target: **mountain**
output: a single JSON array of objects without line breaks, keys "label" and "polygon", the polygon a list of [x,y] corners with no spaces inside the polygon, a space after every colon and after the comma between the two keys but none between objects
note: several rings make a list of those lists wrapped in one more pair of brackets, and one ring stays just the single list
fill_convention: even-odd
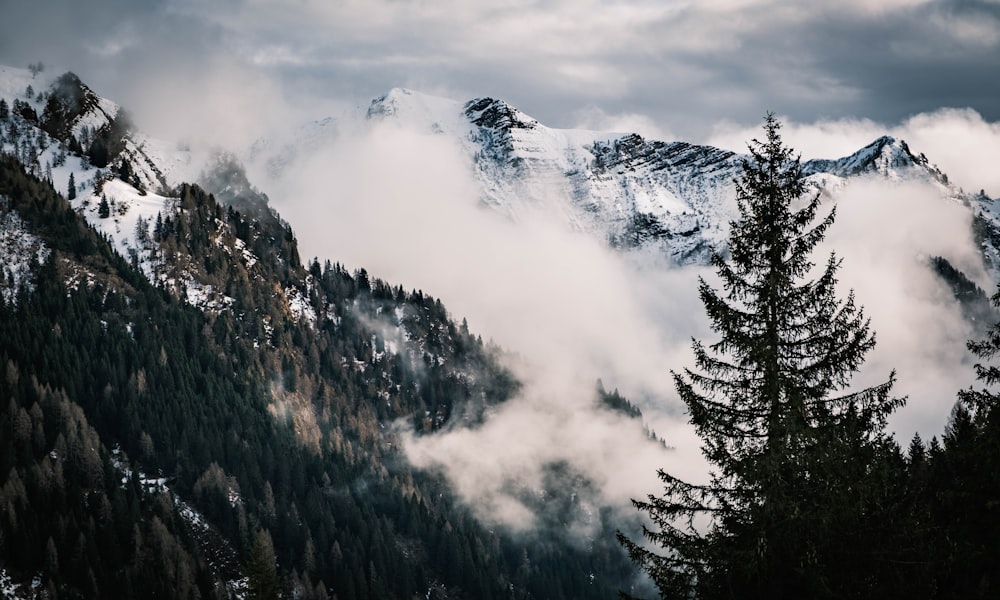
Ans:
[{"label": "mountain", "polygon": [[[736,216],[733,182],[741,173],[741,163],[747,155],[698,144],[650,140],[634,133],[605,132],[550,128],[500,99],[476,98],[463,103],[398,87],[372,101],[364,117],[370,125],[391,124],[446,138],[462,150],[479,185],[481,202],[514,221],[530,218],[531,211],[542,210],[558,216],[570,229],[587,232],[625,252],[654,250],[671,265],[706,263],[713,251],[724,250],[730,220]],[[803,161],[803,170],[818,188],[837,189],[854,178],[877,177],[892,181],[918,181],[931,183],[943,198],[967,205],[976,217],[976,240],[986,243],[985,258],[995,277],[1000,274],[1000,258],[994,240],[1000,223],[993,200],[964,192],[921,153],[913,153],[905,141],[883,136],[847,157]],[[282,142],[260,140],[246,156],[247,164],[287,164],[285,157],[306,154],[337,139],[329,121],[310,123]],[[268,174],[280,176],[283,171],[269,168]]]},{"label": "mountain", "polygon": [[[454,322],[439,299],[336,264],[300,261],[295,234],[231,155],[173,146],[138,133],[121,107],[101,97],[70,72],[59,76],[4,67],[0,69],[0,241],[4,254],[0,332],[3,407],[0,422],[0,584],[9,597],[230,597],[280,588],[287,597],[392,598],[604,598],[629,585],[635,571],[612,539],[617,524],[589,510],[587,484],[570,468],[554,466],[543,487],[526,487],[521,491],[544,518],[535,537],[486,526],[457,500],[440,474],[412,469],[400,449],[401,431],[422,435],[481,424],[491,408],[513,396],[520,384],[505,365],[504,352]],[[617,397],[605,402],[595,393],[595,409],[625,415],[625,435],[646,436],[640,415]],[[587,519],[592,536],[582,539],[572,523]]]}]

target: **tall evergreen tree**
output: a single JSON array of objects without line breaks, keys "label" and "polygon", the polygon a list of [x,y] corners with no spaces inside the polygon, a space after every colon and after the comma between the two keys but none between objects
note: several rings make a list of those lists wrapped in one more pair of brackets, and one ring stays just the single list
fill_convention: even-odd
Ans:
[{"label": "tall evergreen tree", "polygon": [[247,597],[253,600],[270,600],[278,598],[280,590],[278,578],[274,548],[271,536],[267,530],[260,530],[255,534],[254,543],[246,567],[248,582]]},{"label": "tall evergreen tree", "polygon": [[98,208],[98,217],[103,219],[110,217],[110,206],[108,202],[107,197],[102,193],[100,202]]},{"label": "tall evergreen tree", "polygon": [[74,200],[77,195],[76,185],[74,173],[72,171],[69,176],[67,187],[67,200]]},{"label": "tall evergreen tree", "polygon": [[[846,393],[851,377],[875,342],[866,318],[851,293],[842,301],[835,297],[839,259],[831,253],[823,269],[815,274],[810,255],[834,221],[835,210],[817,222],[820,194],[805,199],[807,188],[798,157],[781,142],[778,121],[770,113],[764,122],[765,141],[752,140],[736,189],[739,218],[731,224],[728,259],[717,254],[711,259],[721,281],[721,292],[701,279],[699,294],[719,341],[709,345],[693,341],[697,370],[673,374],[676,388],[702,441],[702,451],[712,466],[708,485],[693,485],[660,470],[666,494],[632,503],[651,518],[653,528],[643,528],[648,542],[661,548],[662,554],[619,534],[619,539],[634,560],[650,575],[664,597],[816,597],[853,594],[835,569],[865,567],[851,564],[853,537],[878,501],[877,485],[862,482],[877,471],[879,454],[894,446],[884,431],[887,416],[904,401],[889,396],[894,374],[882,385]],[[845,572],[844,577],[864,579],[863,574]]]}]

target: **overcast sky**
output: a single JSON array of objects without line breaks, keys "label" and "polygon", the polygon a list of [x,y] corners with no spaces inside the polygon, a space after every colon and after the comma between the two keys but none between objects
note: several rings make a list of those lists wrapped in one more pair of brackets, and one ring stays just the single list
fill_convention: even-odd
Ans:
[{"label": "overcast sky", "polygon": [[[706,142],[720,123],[755,127],[768,109],[800,123],[853,118],[895,126],[911,116],[945,107],[974,109],[988,122],[1000,121],[1000,0],[845,0],[835,3],[764,0],[514,0],[479,2],[460,0],[224,0],[208,3],[197,0],[52,0],[25,2],[4,1],[0,21],[0,62],[21,67],[38,60],[77,72],[98,91],[142,113],[150,97],[183,88],[192,96],[241,93],[249,106],[274,106],[274,100],[308,118],[366,103],[393,87],[402,86],[463,100],[488,95],[504,99],[551,126],[628,127],[665,136]],[[226,125],[242,126],[218,107]]]}]

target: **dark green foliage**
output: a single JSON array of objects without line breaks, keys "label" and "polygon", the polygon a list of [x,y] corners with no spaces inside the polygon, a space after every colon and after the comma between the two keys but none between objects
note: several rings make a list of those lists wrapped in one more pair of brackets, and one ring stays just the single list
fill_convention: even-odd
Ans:
[{"label": "dark green foliage", "polygon": [[[982,388],[970,388],[959,392],[959,400],[943,438],[944,447],[931,452],[931,483],[936,488],[932,501],[925,504],[933,516],[948,516],[933,548],[939,569],[940,586],[946,591],[941,597],[958,598],[991,598],[1000,593],[997,558],[1000,554],[1000,471],[1000,394],[995,390],[1000,378],[1000,367],[995,363],[1000,349],[1000,323],[995,322],[981,339],[970,341],[968,347],[977,359],[974,369]],[[1000,307],[1000,288],[991,298],[994,307]]]},{"label": "dark green foliage", "polygon": [[964,273],[957,269],[944,257],[936,256],[931,258],[931,264],[937,274],[947,283],[961,307],[963,314],[966,320],[976,325],[979,330],[984,330],[996,320],[997,314],[991,305],[986,293],[974,282],[969,279]]},{"label": "dark green foliage", "polygon": [[88,157],[92,166],[99,168],[103,168],[108,165],[110,154],[107,144],[103,138],[97,137],[92,142],[88,151]]},{"label": "dark green foliage", "polygon": [[[722,283],[721,293],[702,280],[698,289],[713,327],[722,339],[707,347],[697,340],[693,346],[698,370],[674,374],[676,387],[703,442],[703,452],[714,468],[708,485],[692,485],[660,471],[666,494],[633,503],[650,517],[655,529],[643,529],[647,540],[663,549],[661,555],[620,535],[621,541],[666,597],[694,595],[702,598],[867,597],[878,595],[870,575],[880,564],[869,542],[880,517],[888,482],[880,470],[883,456],[893,453],[894,445],[884,432],[886,417],[903,402],[889,397],[892,378],[880,386],[840,396],[875,340],[852,295],[839,302],[834,294],[839,260],[831,256],[817,278],[811,279],[811,253],[835,218],[833,212],[815,224],[820,195],[797,206],[806,189],[798,159],[781,143],[776,119],[767,116],[764,142],[754,141],[736,189],[740,218],[731,225],[729,260],[715,254],[712,261]],[[712,525],[692,521],[706,516]]]},{"label": "dark green foliage", "polygon": [[256,533],[247,563],[246,570],[248,581],[247,598],[251,600],[274,600],[278,598],[280,592],[274,548],[270,534],[265,529]]},{"label": "dark green foliage", "polygon": [[67,188],[67,200],[74,200],[77,196],[77,192],[75,178],[74,173],[71,172],[69,178]]},{"label": "dark green foliage", "polygon": [[605,389],[601,380],[597,381],[597,389],[598,399],[602,406],[621,413],[632,418],[642,418],[642,413],[640,409],[629,402],[629,400],[620,394],[617,389],[609,393]]},{"label": "dark green foliage", "polygon": [[109,454],[80,408],[65,392],[40,385],[31,370],[8,357],[7,352],[0,352],[0,363],[6,364],[0,391],[9,401],[0,414],[0,503],[5,508],[0,523],[0,547],[6,568],[16,574],[43,572],[43,583],[50,592],[75,597],[102,597],[124,593],[129,596],[191,598],[214,596],[211,576],[180,524],[169,498],[158,499],[143,491],[135,476],[125,478],[111,463]]},{"label": "dark green foliage", "polygon": [[29,104],[18,99],[13,100],[13,112],[21,117],[25,120],[31,123],[38,123],[38,115],[34,108]]}]

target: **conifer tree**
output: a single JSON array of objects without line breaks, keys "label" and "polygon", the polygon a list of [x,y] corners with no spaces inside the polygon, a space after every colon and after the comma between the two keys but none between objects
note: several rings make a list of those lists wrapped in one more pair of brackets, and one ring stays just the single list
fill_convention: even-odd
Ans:
[{"label": "conifer tree", "polygon": [[246,567],[246,573],[248,580],[247,597],[253,600],[270,600],[278,598],[280,592],[274,548],[271,536],[267,530],[260,530],[255,534],[254,543]]},{"label": "conifer tree", "polygon": [[[850,562],[864,552],[852,546],[878,498],[877,484],[864,482],[877,471],[879,455],[894,445],[884,432],[886,417],[904,401],[889,396],[894,374],[883,384],[859,391],[847,391],[851,377],[875,342],[869,323],[851,293],[839,301],[835,291],[840,260],[832,253],[821,270],[814,272],[810,255],[834,221],[835,209],[817,222],[820,193],[806,199],[807,187],[798,157],[779,138],[780,123],[769,113],[764,122],[764,141],[752,140],[736,189],[739,218],[731,224],[728,259],[718,254],[711,259],[722,285],[720,291],[701,279],[698,292],[719,340],[709,345],[693,340],[696,369],[673,374],[675,386],[703,443],[702,450],[712,467],[707,485],[693,485],[660,470],[666,493],[632,503],[653,522],[643,530],[649,546],[618,535],[633,560],[649,574],[663,597],[816,597],[852,594],[835,570],[865,568]],[[843,577],[865,579],[860,573],[844,573]]]},{"label": "conifer tree", "polygon": [[74,200],[77,195],[76,185],[74,173],[70,172],[67,188],[67,200]]}]

